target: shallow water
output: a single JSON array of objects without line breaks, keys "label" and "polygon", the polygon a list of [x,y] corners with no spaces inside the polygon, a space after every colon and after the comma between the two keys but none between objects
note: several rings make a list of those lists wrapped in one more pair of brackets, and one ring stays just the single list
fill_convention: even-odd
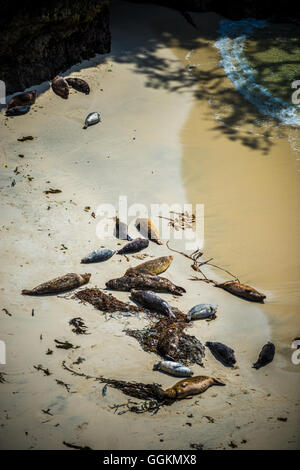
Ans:
[{"label": "shallow water", "polygon": [[[188,200],[194,204],[205,203],[205,239],[204,248],[206,255],[214,257],[215,262],[239,276],[240,280],[257,287],[267,294],[267,301],[262,308],[268,314],[272,327],[272,340],[286,348],[287,368],[290,354],[288,349],[294,337],[299,334],[300,294],[300,249],[299,245],[300,229],[299,209],[300,205],[300,176],[299,153],[300,131],[298,127],[287,126],[263,115],[236,90],[219,65],[220,57],[213,40],[207,46],[189,51],[177,50],[177,56],[188,65],[196,66],[190,71],[199,81],[199,98],[195,102],[181,133],[181,142],[183,147],[182,174]],[[291,363],[290,368],[296,370]]]}]

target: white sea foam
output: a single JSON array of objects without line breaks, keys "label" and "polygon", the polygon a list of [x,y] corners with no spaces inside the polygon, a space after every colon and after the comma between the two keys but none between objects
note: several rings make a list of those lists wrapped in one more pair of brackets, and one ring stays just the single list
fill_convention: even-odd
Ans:
[{"label": "white sea foam", "polygon": [[283,123],[287,125],[300,125],[300,105],[290,105],[279,98],[273,95],[263,86],[256,82],[256,71],[247,60],[243,52],[245,40],[252,31],[256,28],[263,28],[268,25],[268,21],[249,18],[249,19],[238,21],[221,20],[218,32],[220,34],[219,39],[215,42],[215,46],[220,52],[222,59],[220,62],[224,69],[226,74],[230,79],[237,90],[248,100],[258,108],[260,112],[278,119]]}]

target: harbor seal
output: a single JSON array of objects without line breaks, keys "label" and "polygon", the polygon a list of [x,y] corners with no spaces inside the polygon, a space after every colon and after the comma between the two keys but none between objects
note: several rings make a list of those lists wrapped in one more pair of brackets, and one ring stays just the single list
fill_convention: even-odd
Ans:
[{"label": "harbor seal", "polygon": [[85,80],[79,78],[71,77],[66,79],[67,84],[76,90],[85,93],[87,96],[90,92],[90,88],[88,84]]},{"label": "harbor seal", "polygon": [[215,357],[221,361],[224,365],[233,366],[236,362],[236,360],[234,354],[234,350],[231,348],[222,343],[218,342],[206,342],[205,344],[210,350]]},{"label": "harbor seal", "polygon": [[52,81],[52,88],[54,92],[55,93],[65,99],[68,99],[69,93],[69,86],[66,80],[61,76],[56,76]]},{"label": "harbor seal", "polygon": [[176,317],[172,311],[172,310],[168,303],[157,295],[150,291],[136,290],[133,289],[131,292],[131,296],[133,300],[137,301],[139,303],[143,306],[150,309],[163,314],[167,316],[171,319],[175,319]]},{"label": "harbor seal", "polygon": [[136,227],[144,237],[149,239],[160,245],[164,243],[160,240],[158,231],[156,227],[153,222],[149,219],[145,218],[137,218],[135,224]]},{"label": "harbor seal", "polygon": [[166,397],[176,399],[182,399],[194,395],[202,393],[210,387],[214,385],[225,386],[224,383],[212,377],[204,376],[196,376],[194,377],[189,377],[178,382],[170,388],[163,391],[163,396]]},{"label": "harbor seal", "polygon": [[101,262],[105,261],[109,259],[114,255],[116,251],[104,248],[105,249],[94,250],[86,256],[80,262],[84,264],[88,263]]},{"label": "harbor seal", "polygon": [[259,302],[263,303],[266,297],[267,296],[262,293],[259,292],[250,286],[243,284],[242,284],[238,281],[226,281],[228,282],[220,283],[216,283],[215,286],[223,289],[239,297],[255,302]]},{"label": "harbor seal", "polygon": [[216,317],[216,313],[217,307],[216,305],[208,304],[200,304],[196,305],[188,311],[186,320],[189,322],[192,320],[197,319],[215,319]]},{"label": "harbor seal", "polygon": [[12,107],[6,110],[6,116],[18,116],[23,115],[29,112],[30,108],[30,105],[27,105],[23,106],[18,106]]},{"label": "harbor seal", "polygon": [[93,113],[89,113],[85,120],[85,124],[83,128],[83,129],[87,129],[88,127],[96,124],[100,122],[101,122],[101,120],[100,113],[98,112],[91,112]]},{"label": "harbor seal", "polygon": [[123,248],[117,251],[117,254],[121,255],[125,255],[129,254],[136,253],[148,247],[149,243],[148,239],[137,238],[126,244]]},{"label": "harbor seal", "polygon": [[130,291],[133,289],[144,290],[148,290],[156,292],[166,292],[181,296],[182,294],[186,292],[184,288],[175,285],[170,281],[163,277],[150,275],[146,274],[139,273],[135,275],[126,275],[120,278],[113,279],[107,282],[106,283],[106,287],[113,290],[126,291]]},{"label": "harbor seal", "polygon": [[159,370],[168,373],[168,374],[180,377],[188,377],[193,375],[193,373],[190,369],[190,368],[178,362],[170,361],[159,361],[154,364],[153,369],[154,370]]},{"label": "harbor seal", "polygon": [[90,289],[82,289],[75,293],[75,297],[84,302],[87,302],[91,304],[97,309],[106,312],[116,312],[114,311],[129,312],[131,311],[136,312],[145,312],[144,308],[139,307],[125,303],[119,300],[113,296],[103,293],[100,289],[96,288]]},{"label": "harbor seal", "polygon": [[89,282],[91,275],[90,273],[81,274],[71,273],[56,278],[47,282],[41,284],[30,290],[25,289],[21,291],[23,295],[40,295],[54,293],[58,293],[74,289],[83,285]]},{"label": "harbor seal", "polygon": [[31,91],[18,94],[11,98],[11,99],[7,105],[8,109],[21,106],[22,107],[29,105],[30,106],[35,103],[37,97],[37,93],[36,89]]},{"label": "harbor seal", "polygon": [[132,237],[128,235],[128,227],[126,223],[122,222],[119,218],[120,217],[115,217],[115,222],[116,220],[114,234],[116,237],[116,238],[124,240],[133,241]]},{"label": "harbor seal", "polygon": [[254,363],[252,367],[256,369],[258,369],[268,364],[273,361],[275,353],[275,346],[273,343],[269,342],[268,343],[264,345],[259,355],[258,360]]},{"label": "harbor seal", "polygon": [[155,258],[155,259],[147,261],[136,266],[128,269],[127,270],[125,274],[128,275],[140,273],[153,275],[157,275],[162,273],[167,270],[171,263],[173,259],[173,256],[165,256],[163,257]]}]

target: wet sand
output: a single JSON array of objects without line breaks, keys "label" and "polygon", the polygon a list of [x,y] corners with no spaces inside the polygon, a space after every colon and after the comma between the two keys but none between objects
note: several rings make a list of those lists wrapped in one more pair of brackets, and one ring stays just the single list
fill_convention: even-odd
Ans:
[{"label": "wet sand", "polygon": [[[0,367],[8,382],[0,384],[1,404],[0,448],[25,449],[64,449],[63,441],[99,449],[189,449],[192,443],[202,444],[205,449],[230,449],[232,440],[238,449],[269,448],[299,448],[299,375],[296,370],[287,370],[287,353],[280,341],[274,363],[258,371],[250,369],[262,345],[273,337],[273,324],[268,305],[255,305],[236,298],[223,291],[188,279],[194,274],[187,259],[177,254],[166,275],[173,282],[186,288],[187,294],[177,300],[167,294],[161,296],[185,311],[200,302],[218,303],[218,318],[212,322],[196,322],[189,331],[204,343],[208,340],[225,342],[236,350],[239,369],[224,368],[207,350],[203,367],[192,366],[195,375],[212,375],[226,382],[226,387],[210,389],[201,396],[178,402],[155,415],[117,414],[109,407],[127,401],[127,397],[109,387],[105,397],[101,395],[102,384],[73,376],[61,368],[62,360],[71,365],[80,355],[86,359],[77,369],[87,373],[125,380],[161,383],[166,388],[178,380],[151,370],[158,356],[144,352],[136,340],[125,335],[124,328],[144,327],[149,322],[144,317],[107,320],[101,312],[72,300],[54,296],[32,298],[19,295],[22,289],[67,272],[92,272],[91,285],[103,288],[107,280],[118,276],[139,260],[114,257],[106,263],[80,266],[80,259],[92,249],[102,245],[115,249],[119,245],[117,239],[99,240],[96,235],[97,220],[90,215],[102,203],[117,203],[119,195],[128,195],[128,203],[205,203],[205,252],[255,286],[265,291],[273,304],[273,285],[260,273],[254,272],[253,250],[256,246],[253,241],[247,259],[240,256],[248,247],[240,244],[241,224],[236,217],[227,230],[228,215],[218,208],[222,186],[230,197],[221,199],[222,205],[232,204],[232,213],[243,214],[232,185],[224,185],[221,168],[237,166],[235,155],[243,155],[250,177],[251,155],[255,165],[262,165],[262,157],[238,142],[232,143],[220,130],[210,131],[215,121],[212,111],[204,101],[197,103],[199,80],[192,77],[186,66],[184,55],[199,44],[198,33],[176,12],[153,6],[138,6],[115,2],[112,12],[113,52],[74,67],[64,75],[79,75],[90,83],[92,91],[89,97],[72,91],[68,101],[61,100],[44,84],[39,87],[41,94],[28,115],[8,120],[1,114],[1,153],[0,182],[3,205],[1,210],[2,260],[1,306],[11,313],[11,317],[1,311],[1,337],[7,344],[7,364]],[[217,61],[217,52],[209,45],[215,33],[218,18],[214,15],[195,15],[206,27],[206,46],[202,48],[205,60]],[[69,319],[81,316],[88,327],[89,335],[76,336],[71,330]],[[85,115],[94,110],[102,113],[103,123],[82,131]],[[81,347],[70,352],[55,348],[54,339],[67,340]],[[168,248],[151,243],[146,252],[150,257],[170,254]],[[42,192],[50,187],[62,189],[62,193],[47,196]],[[40,363],[53,374],[46,376],[32,367]],[[21,143],[17,138],[33,134],[35,140]],[[260,235],[261,253],[266,250],[264,238],[263,228]],[[113,293],[121,300],[128,300],[128,293]],[[70,385],[70,392],[55,380],[61,380]],[[256,196],[258,201],[267,194],[262,191]],[[233,246],[242,261],[237,265],[238,255],[233,256]],[[263,216],[254,219],[256,224],[264,222]],[[173,243],[177,249],[183,249],[182,242]],[[223,167],[218,157],[221,151],[223,155]],[[231,245],[229,231],[236,241]],[[54,352],[46,356],[48,347]]]}]

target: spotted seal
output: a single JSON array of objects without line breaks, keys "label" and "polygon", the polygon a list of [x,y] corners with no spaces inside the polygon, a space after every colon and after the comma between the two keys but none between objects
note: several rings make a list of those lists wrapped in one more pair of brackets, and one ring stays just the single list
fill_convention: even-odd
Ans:
[{"label": "spotted seal", "polygon": [[90,92],[90,88],[87,82],[84,80],[80,78],[74,77],[70,77],[65,79],[69,86],[70,86],[76,90],[86,94],[87,96]]},{"label": "spotted seal", "polygon": [[205,344],[210,350],[214,356],[218,359],[224,364],[229,366],[233,366],[236,362],[234,351],[233,349],[222,343],[218,342],[206,342]]},{"label": "spotted seal", "polygon": [[180,377],[188,377],[193,375],[193,372],[186,366],[178,362],[170,361],[159,361],[154,364],[153,369],[154,370],[159,370],[168,373],[168,374]]},{"label": "spotted seal", "polygon": [[117,251],[117,254],[122,255],[130,254],[139,252],[148,247],[149,243],[149,240],[147,239],[140,238],[136,238],[125,245],[124,247]]},{"label": "spotted seal", "polygon": [[171,318],[176,318],[169,304],[164,300],[152,292],[151,291],[135,290],[133,289],[131,292],[132,299],[136,301],[142,305],[142,306],[163,314]]},{"label": "spotted seal", "polygon": [[158,230],[154,224],[151,220],[152,219],[143,218],[139,218],[135,220],[135,225],[136,227],[141,233],[144,237],[150,239],[150,240],[155,242],[160,245],[164,243],[160,240]]},{"label": "spotted seal", "polygon": [[205,392],[208,388],[214,385],[225,386],[224,383],[212,377],[206,376],[196,376],[194,377],[189,377],[178,382],[174,385],[161,393],[163,397],[168,398],[178,399],[182,399],[187,397]]},{"label": "spotted seal", "polygon": [[52,88],[54,92],[55,93],[65,99],[68,99],[69,93],[69,86],[66,80],[61,76],[56,76],[52,81]]},{"label": "spotted seal", "polygon": [[215,286],[223,289],[239,297],[241,297],[254,302],[259,302],[263,303],[266,296],[265,294],[259,292],[250,286],[243,284],[242,285],[239,281],[235,280],[236,281],[229,281],[222,283],[215,283]]},{"label": "spotted seal", "polygon": [[125,274],[128,275],[140,273],[146,274],[157,275],[162,273],[167,270],[171,263],[173,259],[173,256],[165,256],[163,257],[155,258],[155,259],[147,261],[138,265],[134,267],[128,268]]},{"label": "spotted seal", "polygon": [[35,103],[37,96],[37,91],[35,90],[34,90],[22,93],[16,95],[11,98],[7,105],[8,109],[17,107],[21,106],[23,107],[28,105],[30,106]]},{"label": "spotted seal", "polygon": [[273,343],[269,342],[268,343],[264,345],[259,355],[258,360],[254,363],[252,367],[256,369],[258,369],[268,364],[273,361],[275,353],[275,346]]},{"label": "spotted seal", "polygon": [[148,290],[156,292],[166,292],[171,293],[177,295],[181,295],[186,292],[184,288],[175,285],[170,281],[163,277],[140,273],[133,275],[126,275],[120,278],[113,279],[106,282],[106,287],[113,290],[126,291],[130,291],[133,289],[144,290]]},{"label": "spotted seal", "polygon": [[58,293],[74,289],[83,285],[89,282],[91,275],[90,273],[81,274],[71,273],[66,274],[66,275],[58,277],[47,282],[41,284],[30,290],[25,289],[21,291],[23,295],[40,295],[54,293]]},{"label": "spotted seal", "polygon": [[81,263],[85,264],[88,263],[101,262],[105,261],[109,259],[114,255],[116,251],[105,248],[104,249],[94,250],[86,256],[85,257],[81,259]]}]

